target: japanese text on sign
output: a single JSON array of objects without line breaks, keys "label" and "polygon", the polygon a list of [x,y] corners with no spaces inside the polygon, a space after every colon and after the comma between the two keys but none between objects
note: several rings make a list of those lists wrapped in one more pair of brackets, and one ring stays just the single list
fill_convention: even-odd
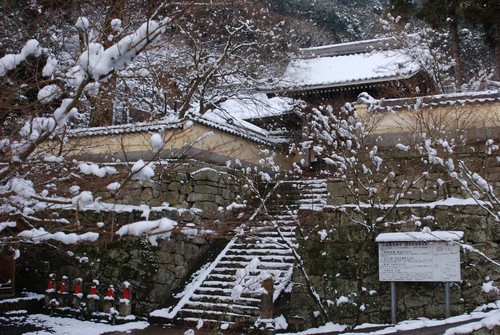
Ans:
[{"label": "japanese text on sign", "polygon": [[447,282],[460,281],[460,247],[456,244],[445,242],[426,242],[420,241],[410,242],[407,241],[403,242],[391,242],[379,243],[379,281],[412,281]]}]

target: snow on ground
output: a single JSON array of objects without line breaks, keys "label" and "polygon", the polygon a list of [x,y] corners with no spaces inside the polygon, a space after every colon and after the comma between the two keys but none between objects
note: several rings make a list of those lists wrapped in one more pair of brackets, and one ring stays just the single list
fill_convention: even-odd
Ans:
[{"label": "snow on ground", "polygon": [[99,335],[108,332],[127,332],[136,329],[143,329],[150,325],[149,323],[144,321],[130,322],[125,324],[112,326],[114,325],[103,323],[97,323],[89,321],[82,321],[77,319],[69,318],[52,317],[48,315],[36,314],[27,316],[27,317],[22,324],[27,324],[45,329],[37,331],[25,333],[23,335],[51,335],[55,334],[60,335]]},{"label": "snow on ground", "polygon": [[[364,324],[356,326],[351,333],[345,325],[330,323],[320,327],[299,332],[279,333],[283,335],[302,335],[323,334],[332,332],[347,335],[378,335],[393,334],[401,332],[408,334],[415,330],[428,327],[449,326],[443,335],[453,335],[466,334],[482,328],[492,329],[500,324],[500,300],[495,303],[491,303],[477,308],[473,313],[456,316],[441,320],[422,318],[415,320],[402,321],[395,325],[379,324]],[[127,333],[133,330],[141,330],[148,327],[149,323],[145,321],[137,321],[119,325],[113,325],[106,323],[98,323],[70,318],[53,317],[41,314],[27,315],[25,310],[9,312],[5,317],[0,317],[0,324],[5,320],[11,325],[22,327],[31,326],[42,330],[24,332],[23,335],[47,335],[51,334],[64,335],[99,335],[107,333]],[[151,329],[151,333],[164,333],[164,330]],[[458,323],[466,324],[455,325]]]},{"label": "snow on ground", "polygon": [[25,300],[40,300],[44,299],[45,295],[41,294],[34,293],[30,292],[25,292],[24,294],[23,292],[23,297],[19,297],[4,299],[0,299],[0,304],[14,303]]},{"label": "snow on ground", "polygon": [[[344,335],[376,335],[393,334],[398,332],[409,331],[429,327],[448,325],[451,327],[446,330],[445,335],[451,335],[466,334],[478,329],[483,328],[493,329],[496,326],[500,326],[500,300],[494,304],[490,304],[484,307],[495,309],[487,312],[482,312],[480,308],[470,314],[456,316],[441,320],[429,319],[423,317],[416,320],[410,320],[402,321],[395,325],[363,324],[355,327],[352,333],[345,331],[347,326],[333,323],[328,323],[323,326],[295,333],[281,333],[281,335],[304,335],[321,334],[333,332],[343,332]],[[463,325],[454,326],[453,323],[472,321]],[[373,330],[373,328],[379,328],[383,328],[378,330]],[[366,333],[361,330],[366,328]]]}]

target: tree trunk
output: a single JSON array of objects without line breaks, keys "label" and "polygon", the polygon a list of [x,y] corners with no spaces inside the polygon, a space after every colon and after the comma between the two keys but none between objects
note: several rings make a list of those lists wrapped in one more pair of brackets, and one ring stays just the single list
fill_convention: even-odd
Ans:
[{"label": "tree trunk", "polygon": [[463,71],[463,66],[460,54],[459,38],[458,33],[458,26],[455,17],[452,17],[449,24],[450,40],[451,44],[452,56],[454,58],[455,64],[454,68],[455,86],[456,91],[460,91],[463,84],[463,79],[462,75]]},{"label": "tree trunk", "polygon": [[[105,82],[101,82],[99,90],[101,91],[97,99],[95,99],[89,122],[89,126],[93,127],[102,126],[111,126],[114,122],[114,108],[113,103],[116,86],[116,77],[113,76]],[[111,25],[111,21],[114,19],[122,19],[125,6],[125,0],[108,0],[108,11],[103,25],[103,29],[101,33],[103,44],[105,48],[109,48],[115,41],[109,40],[108,36],[115,34]]]},{"label": "tree trunk", "polygon": [[494,80],[499,81],[500,81],[500,23],[498,23],[494,26],[495,32],[494,30],[495,38],[496,60],[495,68],[495,75]]},{"label": "tree trunk", "polygon": [[114,118],[114,111],[113,102],[115,93],[116,83],[116,77],[112,76],[105,82],[101,82],[99,89],[101,91],[98,97],[92,100],[93,108],[91,112],[89,124],[90,127],[109,126],[113,124]]}]

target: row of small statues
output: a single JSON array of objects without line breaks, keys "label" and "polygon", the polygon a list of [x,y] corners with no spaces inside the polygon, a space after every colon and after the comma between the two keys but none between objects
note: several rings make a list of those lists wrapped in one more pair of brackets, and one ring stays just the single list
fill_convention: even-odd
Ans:
[{"label": "row of small statues", "polygon": [[[88,294],[85,296],[82,290],[82,284],[83,280],[80,278],[75,278],[72,292],[69,290],[68,277],[63,275],[58,289],[56,291],[55,274],[50,274],[46,291],[45,306],[53,311],[56,308],[70,307],[78,310],[83,314],[90,314],[101,311],[117,315],[126,316],[131,314],[131,290],[130,283],[125,281],[122,284],[121,298],[117,299],[116,292],[113,285],[109,285],[101,303],[101,295],[98,290],[99,282],[96,278],[92,282]],[[118,310],[115,309],[118,302]]]}]

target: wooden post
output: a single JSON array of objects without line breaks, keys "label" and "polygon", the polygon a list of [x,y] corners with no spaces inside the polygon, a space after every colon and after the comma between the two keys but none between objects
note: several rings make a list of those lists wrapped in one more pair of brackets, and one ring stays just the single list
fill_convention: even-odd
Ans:
[{"label": "wooden post", "polygon": [[260,314],[260,318],[263,319],[268,319],[273,318],[273,310],[274,304],[273,300],[274,288],[274,284],[272,278],[267,278],[269,279],[265,279],[262,283],[262,287],[265,289],[266,293],[263,293],[261,297]]}]

